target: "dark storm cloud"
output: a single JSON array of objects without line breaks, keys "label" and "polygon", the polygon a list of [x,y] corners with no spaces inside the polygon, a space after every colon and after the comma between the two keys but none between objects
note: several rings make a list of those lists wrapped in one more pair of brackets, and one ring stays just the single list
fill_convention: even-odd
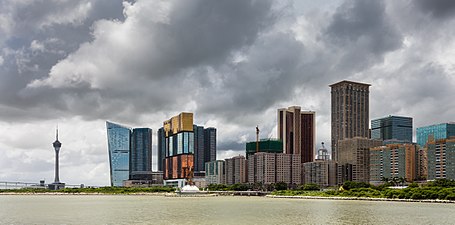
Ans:
[{"label": "dark storm cloud", "polygon": [[53,66],[78,48],[80,44],[92,40],[91,27],[93,22],[103,18],[123,20],[121,1],[113,1],[103,0],[94,2],[88,1],[43,1],[31,1],[27,4],[22,2],[12,1],[3,1],[0,11],[3,16],[3,20],[0,24],[0,34],[4,34],[0,41],[0,55],[3,59],[3,64],[0,68],[0,97],[1,117],[8,120],[14,120],[38,118],[42,119],[51,115],[56,117],[56,113],[44,113],[47,109],[66,110],[64,99],[57,98],[62,95],[60,90],[42,90],[40,96],[32,96],[23,90],[32,80],[46,77]]},{"label": "dark storm cloud", "polygon": [[451,0],[416,0],[415,2],[419,9],[424,12],[430,14],[434,17],[439,19],[444,18],[453,17],[455,14],[455,1]]},{"label": "dark storm cloud", "polygon": [[338,66],[343,70],[350,73],[360,71],[382,60],[385,53],[392,51],[400,47],[402,42],[402,37],[389,19],[386,14],[384,1],[347,0],[339,7],[332,17],[331,23],[327,28],[325,32],[330,43],[336,45],[342,52],[339,53],[341,56]]},{"label": "dark storm cloud", "polygon": [[[53,67],[49,79],[37,79],[23,92],[31,98],[42,99],[47,96],[46,91],[50,87],[60,90],[68,103],[66,112],[81,114],[88,119],[95,119],[101,116],[106,118],[135,120],[138,114],[150,112],[171,111],[182,111],[187,108],[186,104],[196,101],[204,101],[196,98],[199,92],[198,88],[209,89],[208,93],[213,95],[211,83],[205,80],[213,78],[213,74],[199,72],[222,68],[236,51],[252,44],[266,27],[276,21],[271,1],[227,1],[217,2],[200,0],[183,3],[172,2],[171,10],[158,3],[146,2],[137,2],[125,8],[127,18],[124,23],[102,21],[94,25],[94,40],[84,45],[77,51]],[[123,114],[114,109],[120,106],[131,113]],[[155,17],[150,17],[151,13],[155,13]],[[237,77],[232,71],[226,71]],[[91,90],[83,90],[88,86]],[[175,99],[170,103],[168,99]],[[89,93],[85,97],[83,93]]]},{"label": "dark storm cloud", "polygon": [[[330,84],[344,79],[372,83],[370,95],[370,117],[375,118],[395,114],[414,117],[415,126],[425,125],[453,120],[453,97],[455,54],[454,29],[455,21],[449,19],[454,7],[447,1],[346,0],[333,7],[321,6],[312,10],[293,9],[291,1],[228,0],[222,1],[197,0],[183,1],[157,0],[119,1],[10,1],[0,2],[0,130],[4,135],[0,136],[0,150],[10,153],[0,164],[0,168],[24,157],[25,152],[37,145],[40,153],[52,154],[48,152],[54,136],[44,137],[48,129],[53,130],[56,122],[62,120],[62,131],[68,130],[68,137],[63,137],[67,164],[62,169],[81,171],[96,185],[97,180],[109,180],[107,161],[104,119],[134,126],[148,126],[156,131],[164,120],[182,111],[195,112],[195,124],[217,127],[218,159],[244,153],[246,142],[255,140],[255,125],[261,126],[260,138],[274,137],[276,132],[276,109],[299,104],[303,109],[317,111],[317,143],[330,141]],[[29,142],[26,146],[13,136],[25,130],[41,131],[34,137],[46,139],[46,143]],[[50,164],[38,165],[48,158],[33,161],[34,155],[25,158],[32,161],[29,166],[48,172]],[[21,169],[16,166],[10,174]]]}]

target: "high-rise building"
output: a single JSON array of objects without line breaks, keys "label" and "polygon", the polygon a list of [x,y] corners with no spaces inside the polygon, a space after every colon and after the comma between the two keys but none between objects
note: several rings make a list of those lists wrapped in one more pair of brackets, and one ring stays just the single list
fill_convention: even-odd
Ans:
[{"label": "high-rise building", "polygon": [[248,160],[251,156],[255,154],[258,149],[258,152],[275,153],[283,153],[283,143],[281,140],[277,139],[273,139],[269,138],[270,139],[263,139],[258,142],[258,143],[255,141],[246,143],[246,156]]},{"label": "high-rise building", "polygon": [[130,174],[129,178],[133,180],[139,180],[144,179],[144,175],[152,172],[152,130],[149,128],[134,128],[132,134],[131,142],[130,161],[129,167],[130,169]]},{"label": "high-rise building", "polygon": [[410,143],[406,144],[386,144],[388,145],[370,148],[370,182],[379,182],[383,181],[383,178],[404,178],[408,182],[412,182],[416,180],[420,180],[424,175],[421,167],[425,167],[426,165],[420,163],[423,162],[419,153],[419,147],[417,144]]},{"label": "high-rise building", "polygon": [[315,160],[317,161],[303,163],[303,176],[302,180],[304,184],[312,183],[317,184],[322,187],[335,186],[337,185],[337,163],[332,160]]},{"label": "high-rise building", "polygon": [[215,160],[217,161],[213,161],[207,162],[205,164],[205,176],[207,185],[212,184],[224,184],[225,182],[225,161],[223,160]]},{"label": "high-rise building", "polygon": [[291,186],[295,186],[301,183],[301,156],[295,154],[273,153],[259,152],[249,157],[248,162],[248,183],[255,183],[270,184],[283,182]]},{"label": "high-rise building", "polygon": [[157,155],[157,165],[158,171],[163,171],[164,169],[164,162],[166,155],[166,139],[163,126],[162,127],[158,129],[157,136],[158,141],[157,148],[158,148]]},{"label": "high-rise building", "polygon": [[284,153],[288,154],[292,154],[301,155],[301,161],[306,162],[313,161],[314,157],[315,147],[315,139],[316,135],[315,131],[316,127],[315,116],[315,112],[311,111],[301,111],[301,108],[298,106],[293,106],[286,109],[287,108],[278,109],[277,119],[278,123],[278,138],[283,141],[283,147]]},{"label": "high-rise building", "polygon": [[370,148],[383,145],[382,141],[378,140],[374,140],[363,137],[356,137],[348,139],[339,140],[337,149],[338,153],[338,167],[337,171],[338,175],[337,180],[339,184],[343,184],[346,181],[369,182],[370,176],[370,166],[369,168],[370,160]]},{"label": "high-rise building", "polygon": [[204,128],[203,126],[193,125],[194,135],[194,148],[195,154],[194,152],[195,160],[195,171],[204,171],[205,164],[205,135]]},{"label": "high-rise building", "polygon": [[359,83],[350,81],[342,81],[331,85],[331,130],[332,160],[338,160],[337,154],[338,148],[338,141],[348,138],[359,137],[369,137],[369,88],[370,84]]},{"label": "high-rise building", "polygon": [[455,137],[450,137],[452,138],[428,141],[427,148],[428,148],[427,152],[428,156],[427,161],[428,159],[428,180],[441,179],[455,179]]},{"label": "high-rise building", "polygon": [[411,117],[393,116],[387,116],[387,117],[371,120],[371,138],[384,141],[387,140],[395,140],[404,141],[410,143],[412,142],[412,138],[413,126],[412,127],[413,120]]},{"label": "high-rise building", "polygon": [[205,129],[204,130],[204,166],[201,170],[201,171],[205,170],[205,162],[209,162],[217,160],[216,159],[216,128],[210,127]]},{"label": "high-rise building", "polygon": [[417,144],[418,144],[423,147],[429,140],[429,136],[431,136],[433,140],[446,139],[450,138],[451,136],[455,136],[455,122],[450,122],[452,123],[444,123],[427,126],[423,127],[416,128]]},{"label": "high-rise building", "polygon": [[[164,121],[163,125],[165,137],[165,155],[163,177],[164,175],[164,180],[173,180],[180,185],[185,182],[181,182],[194,170],[194,142],[193,119],[193,114],[183,112],[176,116],[175,116],[168,120]],[[172,185],[172,181],[167,181],[164,183]]]},{"label": "high-rise building", "polygon": [[[205,128],[203,126],[193,125],[193,135],[194,139],[192,143],[193,143],[194,155],[194,170],[197,174],[202,172],[202,174],[205,169],[205,162],[216,161],[216,128],[211,127],[203,129]],[[158,160],[159,160],[164,161],[165,155],[165,141],[164,128],[160,128],[158,131]],[[160,161],[158,163],[158,170],[162,170],[162,166],[160,166]]]},{"label": "high-rise building", "polygon": [[227,185],[230,185],[238,183],[246,183],[247,181],[247,165],[245,157],[240,155],[232,158],[226,159],[225,160],[225,180]]},{"label": "high-rise building", "polygon": [[129,179],[129,169],[130,147],[131,129],[127,127],[107,121],[106,122],[107,131],[108,147],[109,158],[110,166],[110,174],[111,186],[123,186],[123,181]]}]

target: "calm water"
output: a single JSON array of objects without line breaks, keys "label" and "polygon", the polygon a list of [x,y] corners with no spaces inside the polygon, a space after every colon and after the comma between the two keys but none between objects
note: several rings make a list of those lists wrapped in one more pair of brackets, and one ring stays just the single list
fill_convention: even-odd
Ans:
[{"label": "calm water", "polygon": [[321,200],[285,199],[273,199],[261,197],[234,197],[176,198],[149,196],[0,196],[0,224],[455,224],[455,204],[409,203],[387,202],[345,201]]}]

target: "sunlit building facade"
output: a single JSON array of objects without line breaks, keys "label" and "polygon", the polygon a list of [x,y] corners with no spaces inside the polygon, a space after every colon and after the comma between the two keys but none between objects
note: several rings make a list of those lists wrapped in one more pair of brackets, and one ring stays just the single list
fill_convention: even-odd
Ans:
[{"label": "sunlit building facade", "polygon": [[194,142],[193,119],[193,114],[182,112],[182,113],[168,120],[163,122],[163,128],[165,139],[165,157],[163,166],[164,178],[165,180],[176,179],[185,179],[191,171],[194,171]]},{"label": "sunlit building facade", "polygon": [[131,128],[126,127],[121,125],[106,121],[107,132],[108,146],[109,159],[110,169],[110,176],[111,186],[123,186],[123,181],[128,180],[129,178],[130,143],[131,137]]}]

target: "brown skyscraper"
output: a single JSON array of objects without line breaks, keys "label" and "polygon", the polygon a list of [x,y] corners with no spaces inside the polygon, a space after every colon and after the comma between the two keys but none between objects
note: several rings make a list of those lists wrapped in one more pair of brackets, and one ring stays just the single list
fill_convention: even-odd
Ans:
[{"label": "brown skyscraper", "polygon": [[311,111],[301,111],[301,108],[298,106],[293,106],[286,109],[287,108],[278,109],[278,119],[277,117],[278,125],[278,138],[283,141],[283,152],[287,154],[294,154],[301,155],[301,163],[310,162],[314,160],[315,142],[315,112]]},{"label": "brown skyscraper", "polygon": [[343,81],[330,85],[331,89],[331,136],[332,158],[334,160],[338,160],[337,147],[338,141],[348,138],[359,137],[369,137],[369,88],[370,84],[359,83],[350,81]]}]

